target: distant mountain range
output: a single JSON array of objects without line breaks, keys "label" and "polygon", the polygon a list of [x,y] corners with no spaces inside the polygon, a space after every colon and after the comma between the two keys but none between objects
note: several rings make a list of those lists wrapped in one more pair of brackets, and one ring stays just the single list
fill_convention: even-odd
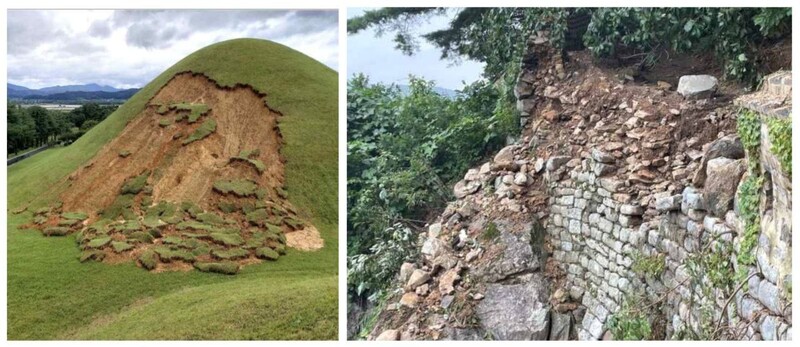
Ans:
[{"label": "distant mountain range", "polygon": [[129,98],[139,90],[138,88],[128,89],[120,89],[105,85],[101,85],[94,83],[79,85],[54,86],[37,89],[31,89],[23,86],[7,83],[8,98],[14,100],[45,100],[52,101],[75,100],[125,100]]}]

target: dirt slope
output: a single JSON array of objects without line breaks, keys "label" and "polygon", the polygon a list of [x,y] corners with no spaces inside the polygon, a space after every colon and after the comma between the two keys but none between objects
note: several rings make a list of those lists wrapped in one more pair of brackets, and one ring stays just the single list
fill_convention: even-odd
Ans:
[{"label": "dirt slope", "polygon": [[81,261],[93,260],[115,262],[135,258],[142,267],[150,270],[191,269],[193,265],[200,270],[233,274],[243,265],[264,259],[275,260],[286,253],[285,247],[307,250],[317,250],[324,245],[316,228],[300,218],[288,199],[284,186],[284,160],[281,154],[282,138],[278,126],[279,113],[270,109],[263,100],[265,96],[244,85],[224,87],[202,74],[183,72],[175,75],[147,104],[141,113],[130,121],[120,134],[101,149],[89,163],[68,176],[67,189],[60,195],[61,205],[36,211],[33,225],[48,236],[60,236],[78,232],[78,245],[83,250]]}]

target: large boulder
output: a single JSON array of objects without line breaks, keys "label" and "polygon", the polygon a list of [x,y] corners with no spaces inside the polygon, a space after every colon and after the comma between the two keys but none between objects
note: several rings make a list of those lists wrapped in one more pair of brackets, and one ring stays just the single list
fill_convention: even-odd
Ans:
[{"label": "large boulder", "polygon": [[709,164],[708,177],[706,186],[704,190],[704,194],[707,211],[719,217],[724,217],[725,213],[733,208],[733,202],[739,182],[746,169],[746,164],[744,159],[732,161],[720,158],[713,160],[724,162],[716,165]]},{"label": "large boulder", "polygon": [[526,283],[506,285],[500,284],[488,284],[485,297],[476,307],[476,312],[482,329],[489,333],[496,340],[547,340],[550,333],[550,306],[548,302],[547,287],[547,281],[541,274],[537,273]]},{"label": "large boulder", "polygon": [[532,248],[539,240],[532,241],[532,235],[535,231],[533,220],[526,223],[501,220],[494,221],[498,234],[495,238],[489,241],[487,254],[493,254],[494,258],[484,262],[475,269],[475,275],[487,282],[497,282],[516,274],[534,271],[541,267],[540,254],[536,254],[542,247]]},{"label": "large boulder", "polygon": [[713,95],[717,88],[718,81],[716,77],[708,75],[686,75],[680,77],[677,89],[677,92],[686,98],[693,99],[707,98]]},{"label": "large boulder", "polygon": [[513,153],[515,146],[511,145],[503,148],[495,155],[492,166],[496,170],[509,170],[514,171],[516,167],[514,159],[514,153]]},{"label": "large boulder", "polygon": [[457,199],[461,199],[478,191],[481,186],[481,181],[470,181],[462,180],[455,184],[453,189],[454,195]]},{"label": "large boulder", "polygon": [[738,136],[736,135],[728,135],[713,141],[704,154],[699,167],[694,176],[692,182],[695,187],[702,187],[706,181],[708,161],[718,158],[739,159],[744,158],[745,155],[743,146]]}]

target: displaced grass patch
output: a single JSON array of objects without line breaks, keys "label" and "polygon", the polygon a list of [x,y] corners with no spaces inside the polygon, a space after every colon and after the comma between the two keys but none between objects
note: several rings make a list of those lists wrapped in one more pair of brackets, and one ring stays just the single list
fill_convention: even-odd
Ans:
[{"label": "displaced grass patch", "polygon": [[141,254],[138,258],[139,262],[145,269],[150,270],[155,269],[158,262],[157,255],[155,251],[148,249]]},{"label": "displaced grass patch", "polygon": [[256,194],[256,190],[258,189],[258,185],[254,181],[243,179],[239,180],[224,180],[216,181],[213,185],[213,189],[223,194],[227,194],[232,193],[235,195],[240,197],[253,196]]},{"label": "displaced grass patch", "polygon": [[61,218],[76,220],[82,221],[88,218],[88,215],[84,213],[78,212],[65,212],[61,214]]},{"label": "displaced grass patch", "polygon": [[219,273],[224,274],[233,275],[238,273],[240,268],[239,264],[235,262],[217,262],[213,263],[194,263],[195,268],[200,271],[207,272]]},{"label": "displaced grass patch", "polygon": [[121,194],[137,194],[143,190],[147,182],[147,180],[150,175],[150,171],[146,169],[146,171],[135,177],[128,179],[123,185],[121,189]]},{"label": "displaced grass patch", "polygon": [[131,250],[134,246],[126,242],[120,241],[114,241],[111,243],[113,250],[117,253],[121,253],[125,251]]},{"label": "displaced grass patch", "polygon": [[87,247],[92,248],[99,248],[103,247],[107,245],[112,241],[111,237],[99,237],[89,241],[87,244]]},{"label": "displaced grass patch", "polygon": [[243,249],[239,248],[231,248],[233,249],[223,250],[215,249],[210,252],[215,257],[224,260],[232,260],[241,259],[245,258],[249,256],[249,252]]},{"label": "displaced grass patch", "polygon": [[255,149],[253,150],[247,150],[241,151],[239,155],[231,158],[230,161],[243,161],[248,163],[252,165],[256,169],[259,174],[262,174],[266,169],[266,165],[261,161],[255,158],[260,154],[260,149]]},{"label": "displaced grass patch", "polygon": [[276,260],[280,257],[279,256],[278,252],[272,249],[267,247],[263,247],[256,250],[256,256],[259,258],[269,260]]},{"label": "displaced grass patch", "polygon": [[125,158],[129,156],[130,156],[131,152],[127,150],[123,150],[118,153],[118,154],[120,157]]},{"label": "displaced grass patch", "polygon": [[134,200],[134,195],[130,194],[124,194],[118,196],[112,204],[107,207],[100,213],[102,218],[106,219],[113,220],[121,216],[126,219],[133,219],[136,217],[132,209],[133,204]]},{"label": "displaced grass patch", "polygon": [[67,235],[70,231],[70,229],[66,227],[47,227],[42,233],[46,236],[63,236]]},{"label": "displaced grass patch", "polygon": [[173,121],[169,119],[165,118],[163,118],[159,120],[158,125],[161,127],[166,127],[174,123],[173,122]]},{"label": "displaced grass patch", "polygon": [[244,240],[240,234],[226,233],[211,233],[210,238],[216,243],[228,246],[239,246],[244,244]]},{"label": "displaced grass patch", "polygon": [[183,103],[180,103],[171,105],[179,111],[189,111],[188,119],[188,123],[193,123],[197,121],[200,117],[208,113],[210,109],[207,105],[203,104]]},{"label": "displaced grass patch", "polygon": [[206,137],[216,130],[216,120],[209,118],[202,123],[200,127],[199,127],[188,137],[182,142],[184,146],[193,142],[200,140]]}]

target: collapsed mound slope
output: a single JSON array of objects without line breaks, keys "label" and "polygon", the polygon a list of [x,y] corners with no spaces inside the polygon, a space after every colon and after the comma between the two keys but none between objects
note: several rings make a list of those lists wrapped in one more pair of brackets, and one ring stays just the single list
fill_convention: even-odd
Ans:
[{"label": "collapsed mound slope", "polygon": [[77,243],[82,250],[80,261],[136,257],[141,266],[149,270],[182,267],[192,264],[199,270],[232,274],[238,272],[239,264],[250,262],[257,258],[275,260],[286,251],[287,237],[283,234],[295,232],[301,236],[289,235],[288,245],[304,249],[317,249],[323,245],[316,229],[299,220],[295,208],[286,200],[287,194],[283,186],[283,160],[280,155],[281,137],[277,124],[278,113],[269,109],[262,100],[263,96],[246,86],[222,87],[202,74],[186,72],[175,75],[150,101],[140,115],[132,120],[118,137],[105,146],[90,162],[69,176],[69,188],[60,195],[61,201],[54,209],[43,208],[35,212],[34,225],[49,236],[61,236],[78,231]]}]

